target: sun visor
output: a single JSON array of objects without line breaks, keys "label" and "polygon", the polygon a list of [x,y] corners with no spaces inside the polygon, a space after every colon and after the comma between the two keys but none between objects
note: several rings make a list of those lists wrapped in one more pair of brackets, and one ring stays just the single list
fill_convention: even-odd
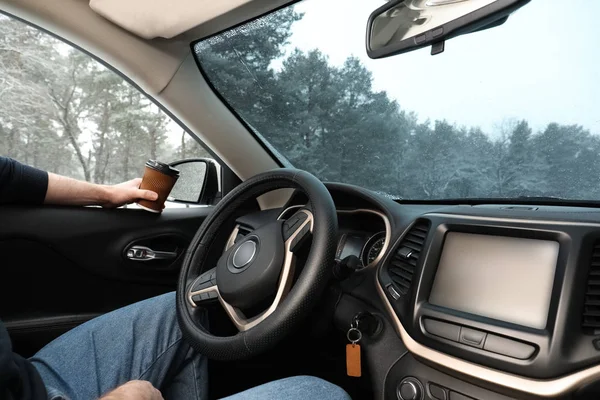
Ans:
[{"label": "sun visor", "polygon": [[171,38],[254,0],[90,0],[89,5],[95,12],[119,26],[145,39],[159,38]]}]

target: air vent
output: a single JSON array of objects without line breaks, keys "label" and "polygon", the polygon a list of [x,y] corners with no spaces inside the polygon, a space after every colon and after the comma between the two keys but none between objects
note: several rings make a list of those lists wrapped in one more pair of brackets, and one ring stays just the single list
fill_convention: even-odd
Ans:
[{"label": "air vent", "polygon": [[394,284],[395,289],[403,296],[409,293],[414,273],[419,261],[421,252],[425,243],[429,229],[429,221],[420,220],[411,228],[401,241],[388,267],[388,272]]},{"label": "air vent", "polygon": [[591,262],[587,280],[582,326],[586,334],[596,334],[600,333],[600,242],[596,242],[593,249]]}]

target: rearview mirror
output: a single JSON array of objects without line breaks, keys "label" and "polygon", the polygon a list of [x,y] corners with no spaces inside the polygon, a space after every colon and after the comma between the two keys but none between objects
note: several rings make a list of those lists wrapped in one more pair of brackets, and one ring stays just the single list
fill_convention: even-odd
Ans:
[{"label": "rearview mirror", "polygon": [[370,58],[381,58],[411,51],[433,44],[432,54],[437,54],[443,51],[445,40],[464,34],[497,26],[505,22],[509,15],[517,9],[527,4],[530,0],[393,0],[374,11],[370,16],[367,25],[367,53]]}]

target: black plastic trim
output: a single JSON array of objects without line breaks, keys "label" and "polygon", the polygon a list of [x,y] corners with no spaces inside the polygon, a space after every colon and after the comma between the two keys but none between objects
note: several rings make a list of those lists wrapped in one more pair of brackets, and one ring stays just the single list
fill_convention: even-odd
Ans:
[{"label": "black plastic trim", "polygon": [[43,332],[54,329],[59,330],[67,328],[72,328],[97,317],[103,314],[95,313],[84,313],[80,314],[56,315],[32,318],[14,319],[4,321],[4,325],[11,335],[34,332]]},{"label": "black plastic trim", "polygon": [[411,377],[418,380],[427,390],[423,399],[429,400],[433,399],[431,387],[436,385],[438,390],[433,390],[438,393],[443,390],[445,396],[444,400],[452,399],[454,397],[448,397],[449,393],[460,394],[468,395],[470,400],[510,400],[513,398],[490,390],[490,388],[483,388],[470,382],[464,381],[441,371],[424,364],[417,360],[409,354],[406,354],[391,367],[385,379],[385,399],[396,399],[396,389],[398,384],[406,377]]}]

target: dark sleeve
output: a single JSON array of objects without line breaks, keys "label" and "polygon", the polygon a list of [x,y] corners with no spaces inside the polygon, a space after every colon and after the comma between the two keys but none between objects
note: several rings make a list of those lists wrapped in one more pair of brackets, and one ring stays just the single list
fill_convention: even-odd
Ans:
[{"label": "dark sleeve", "polygon": [[0,399],[5,400],[47,400],[47,395],[46,390],[43,382],[35,367],[26,359],[12,352],[12,348],[9,336],[1,320],[0,323]]},{"label": "dark sleeve", "polygon": [[0,157],[0,204],[43,204],[48,186],[48,173],[44,171],[22,164],[10,158]]}]

